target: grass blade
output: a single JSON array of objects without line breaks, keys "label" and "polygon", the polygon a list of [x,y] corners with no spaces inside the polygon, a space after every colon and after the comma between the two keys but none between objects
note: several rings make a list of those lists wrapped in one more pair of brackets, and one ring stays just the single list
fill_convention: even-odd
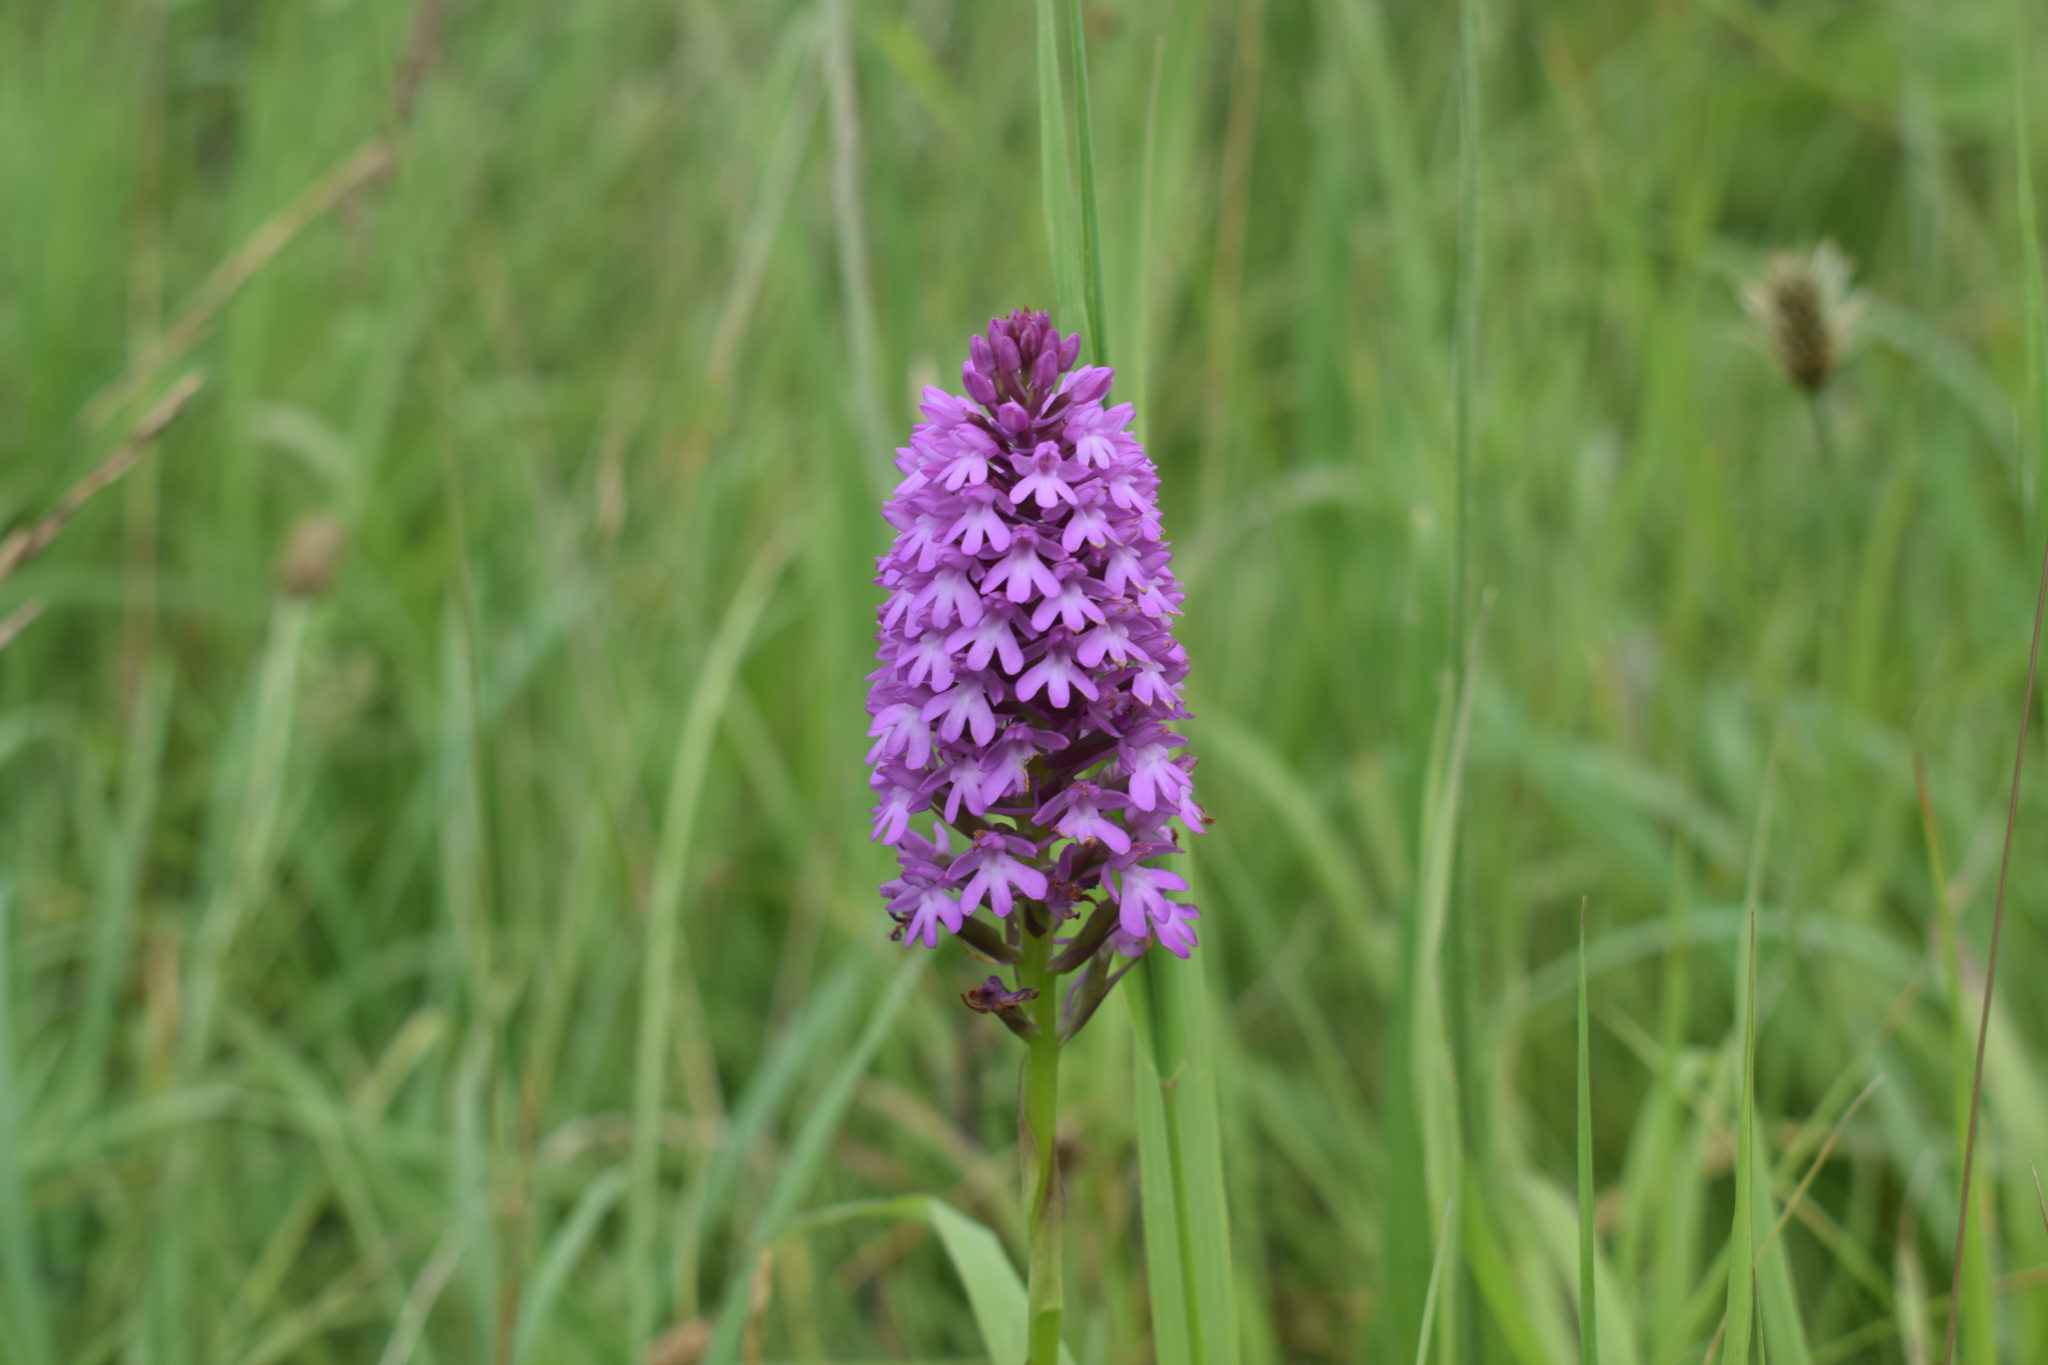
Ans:
[{"label": "grass blade", "polygon": [[[931,953],[910,953],[879,997],[866,1027],[813,1098],[805,1121],[782,1161],[766,1203],[756,1221],[750,1246],[732,1261],[733,1266],[750,1267],[793,1216],[826,1164],[830,1144],[858,1084],[911,992],[930,964]],[[738,1359],[749,1314],[750,1275],[737,1273],[732,1276],[718,1314],[716,1331],[705,1359],[707,1365],[729,1365]]]},{"label": "grass blade", "polygon": [[1755,910],[1752,897],[1741,984],[1743,1044],[1743,1060],[1738,1084],[1740,1093],[1735,1172],[1736,1195],[1728,1265],[1727,1321],[1729,1326],[1727,1365],[1747,1365],[1751,1354],[1755,1309],[1755,1254],[1753,1172],[1756,1033],[1755,1004],[1757,953]]},{"label": "grass blade", "polygon": [[1502,1198],[1518,1197],[1512,1192],[1520,1172],[1487,1170],[1467,1162],[1458,1201],[1464,1212],[1458,1223],[1459,1252],[1482,1301],[1492,1317],[1492,1327],[1507,1348],[1507,1357],[1524,1365],[1548,1365],[1558,1357],[1550,1350],[1525,1292],[1522,1274],[1528,1263],[1503,1227],[1498,1227],[1479,1208],[1496,1191],[1508,1191]]},{"label": "grass blade", "polygon": [[[1448,1202],[1464,1185],[1468,1167],[1464,1139],[1465,1106],[1458,1043],[1465,962],[1454,934],[1458,918],[1453,907],[1466,770],[1479,670],[1490,613],[1490,598],[1478,616],[1458,674],[1444,676],[1445,694],[1426,778],[1417,892],[1413,905],[1406,1014],[1410,1089],[1420,1146],[1422,1180],[1431,1206]],[[1454,1251],[1451,1274],[1440,1287],[1444,1300],[1443,1357],[1458,1360],[1460,1315],[1458,1268],[1465,1258]],[[1482,1211],[1468,1206],[1465,1218],[1478,1217]],[[1460,1236],[1460,1224],[1452,1223],[1451,1236]]]},{"label": "grass blade", "polygon": [[847,302],[847,335],[856,399],[854,405],[862,436],[870,447],[883,446],[884,426],[879,403],[877,322],[874,304],[862,193],[859,106],[854,74],[849,0],[828,0],[825,12],[825,63],[830,102],[831,178],[835,233],[838,241],[841,274]]},{"label": "grass blade", "polygon": [[0,1301],[10,1324],[9,1339],[24,1365],[45,1365],[56,1360],[46,1301],[34,1288],[38,1279],[35,1228],[20,1143],[20,1117],[24,1109],[15,1062],[10,1026],[13,1015],[11,893],[0,887],[0,1287]]},{"label": "grass blade", "polygon": [[1587,927],[1587,902],[1582,899],[1579,929],[1579,970],[1577,1008],[1577,1157],[1580,1281],[1580,1359],[1583,1365],[1597,1365],[1599,1351],[1597,1341],[1595,1187],[1591,1129],[1590,1030],[1585,954]]},{"label": "grass blade", "polygon": [[[1759,1237],[1752,1269],[1758,1291],[1757,1314],[1761,1358],[1776,1365],[1811,1365],[1812,1357],[1803,1320],[1808,1307],[1801,1301],[1784,1247],[1775,1241],[1774,1231],[1785,1219],[1776,1212],[1768,1154],[1752,1149],[1752,1160],[1758,1163],[1762,1178],[1753,1183],[1753,1229],[1772,1229]],[[1877,1275],[1875,1287],[1883,1285],[1882,1276]]]},{"label": "grass blade", "polygon": [[2020,239],[2024,249],[2025,305],[2025,344],[2034,460],[2030,470],[2022,450],[2020,462],[2022,470],[2031,472],[2037,497],[2048,496],[2048,483],[2041,466],[2048,453],[2043,443],[2048,441],[2048,280],[2044,280],[2041,237],[2036,210],[2032,177],[2027,55],[2030,49],[2026,18],[2030,10],[2025,0],[2015,5],[2014,79],[2015,140]]},{"label": "grass blade", "polygon": [[1175,1145],[1161,1092],[1186,1060],[1185,1037],[1177,1017],[1162,1017],[1152,986],[1150,963],[1132,972],[1123,989],[1135,1033],[1136,1107],[1142,1226],[1155,1355],[1160,1365],[1185,1365],[1196,1358],[1200,1336],[1190,1323],[1198,1301],[1187,1267],[1192,1254],[1175,1190],[1176,1165]]},{"label": "grass blade", "polygon": [[1124,986],[1137,1035],[1139,1167],[1148,1277],[1159,1365],[1234,1365],[1239,1355],[1227,1207],[1202,968],[1199,956],[1183,964],[1154,956],[1134,971]]},{"label": "grass blade", "polygon": [[1474,441],[1473,417],[1478,357],[1481,286],[1481,214],[1479,166],[1482,146],[1480,59],[1481,0],[1461,0],[1459,12],[1458,145],[1458,273],[1453,365],[1455,438],[1454,531],[1454,577],[1447,651],[1455,667],[1465,643],[1465,620],[1470,554],[1469,532],[1471,469]]},{"label": "grass blade", "polygon": [[29,526],[13,531],[0,540],[0,581],[44,551],[94,497],[129,473],[204,387],[207,379],[203,371],[193,370],[176,381],[113,450],[93,470],[71,487],[50,512]]},{"label": "grass blade", "polygon": [[1457,1198],[1454,1194],[1446,1203],[1422,1307],[1420,1332],[1415,1360],[1417,1365],[1426,1365],[1429,1355],[1434,1326],[1436,1321],[1441,1283],[1451,1247]]},{"label": "grass blade", "polygon": [[[1928,863],[1936,924],[1936,938],[1948,1010],[1948,1060],[1950,1083],[1950,1137],[1959,1149],[1967,1142],[1973,1043],[1963,981],[1961,935],[1958,913],[1950,892],[1950,878],[1924,758],[1916,744],[1913,761],[1917,800]],[[1981,1227],[1973,1231],[1960,1249],[1965,1271],[1963,1298],[1951,1310],[1972,1325],[1972,1331],[1961,1338],[1966,1350],[1980,1338],[1988,1340],[1992,1334],[1993,1308],[1987,1250]],[[1917,1261],[1905,1253],[1900,1260],[1911,1267],[1913,1282],[1925,1288]],[[1926,1304],[1917,1305],[1918,1317],[1925,1318]],[[1989,1356],[1978,1356],[1976,1365],[1987,1365]]]},{"label": "grass blade", "polygon": [[588,1248],[604,1219],[626,1191],[629,1172],[617,1167],[595,1180],[584,1192],[546,1250],[521,1303],[513,1338],[512,1359],[518,1363],[531,1359],[554,1304],[580,1258]]},{"label": "grass blade", "polygon": [[1105,317],[1100,219],[1095,169],[1092,115],[1086,59],[1086,39],[1081,0],[1069,0],[1067,17],[1074,84],[1083,234],[1082,263],[1090,347],[1093,356],[1098,364],[1109,364],[1112,355]]},{"label": "grass blade", "polygon": [[1037,62],[1041,187],[1041,206],[1045,223],[1058,319],[1069,320],[1082,314],[1078,264],[1074,256],[1075,214],[1068,148],[1069,134],[1059,59],[1058,16],[1054,0],[1037,0]]},{"label": "grass blade", "polygon": [[[661,1202],[659,1188],[659,1126],[666,1093],[666,1060],[674,1043],[670,1026],[678,1005],[690,1013],[700,1008],[695,992],[676,988],[688,978],[681,925],[682,902],[699,804],[707,777],[715,731],[744,654],[788,551],[789,541],[776,538],[763,547],[748,570],[710,646],[677,743],[664,822],[649,896],[636,1050],[628,1241],[633,1288],[626,1321],[634,1343],[651,1341],[661,1309],[662,1263],[655,1246]],[[692,1105],[701,1112],[715,1112],[715,1076],[700,1019],[687,1019]]]},{"label": "grass blade", "polygon": [[[2041,643],[2044,613],[2048,613],[2048,547],[2044,547],[2008,804],[2001,860],[1985,969],[1985,980],[1977,1038],[1959,1201],[1958,1222],[1951,1278],[1951,1303],[1959,1301],[1963,1290],[1963,1272],[1970,1225],[1970,1201],[1980,1120],[1984,1073],[1999,950],[2005,913],[2011,859]],[[1954,1358],[1960,1313],[1949,1313],[1943,1357],[1945,1364]]]},{"label": "grass blade", "polygon": [[[2039,660],[2044,612],[2048,612],[2048,546],[2044,546],[2007,810],[1976,1043],[1951,1274],[1950,1302],[1942,1358],[1945,1365],[1954,1360],[1960,1314],[1953,1306],[1963,1302],[1965,1260],[1982,1258],[1982,1274],[1989,1276],[1988,1254],[1970,1257],[1970,1210],[1988,1038],[2023,770]],[[2034,210],[2026,94],[2026,7],[2016,5],[2015,82],[2015,134],[2022,244],[2027,258],[2026,327],[2032,418],[2030,437],[2038,448],[2048,439],[2048,341],[2048,287],[2044,287],[2040,254],[2042,245]],[[1995,1353],[1995,1341],[1979,1340],[1973,1358],[1990,1359]]]},{"label": "grass blade", "polygon": [[1929,1320],[1927,1288],[1915,1245],[1917,1230],[1909,1206],[1901,1212],[1894,1250],[1895,1275],[1894,1318],[1905,1365],[1930,1365],[1933,1360],[1933,1331]]},{"label": "grass blade", "polygon": [[[1425,934],[1441,952],[1441,1002],[1433,1002],[1416,1039],[1418,1048],[1436,1031],[1447,1077],[1430,1068],[1418,1051],[1416,1075],[1422,1091],[1419,1112],[1438,1115],[1436,1138],[1424,1137],[1428,1164],[1462,1187],[1468,1142],[1482,1144],[1484,1091],[1475,1058],[1472,926],[1454,904],[1463,875],[1464,851],[1458,836],[1463,745],[1467,732],[1484,619],[1467,636],[1467,602],[1471,575],[1471,514],[1482,287],[1481,161],[1483,153],[1481,57],[1482,0],[1460,0],[1458,21],[1457,264],[1452,368],[1454,445],[1453,570],[1446,656],[1461,693],[1459,730],[1451,763],[1445,812],[1433,831],[1444,852],[1438,928]],[[1466,1317],[1458,1295],[1460,1258],[1455,1258],[1447,1286],[1445,1360],[1463,1360],[1459,1330]],[[1474,1205],[1467,1216],[1483,1221],[1487,1209]],[[1432,1197],[1442,1198],[1444,1184],[1432,1181]],[[1445,1097],[1433,1106],[1428,1095],[1440,1088]]]},{"label": "grass blade", "polygon": [[[1884,1082],[1881,1075],[1872,1079],[1854,1098],[1828,1132],[1810,1163],[1806,1172],[1786,1202],[1784,1210],[1776,1217],[1757,1251],[1758,1258],[1766,1256],[1788,1224],[1831,1154],[1851,1119]],[[1728,1320],[1724,1315],[1709,1345],[1707,1355],[1710,1360],[1714,1358],[1724,1341],[1728,1327]],[[1802,1341],[1797,1349],[1804,1350]]]},{"label": "grass blade", "polygon": [[1758,950],[1758,907],[1776,786],[1778,744],[1775,740],[1766,762],[1745,884],[1746,941],[1736,988],[1742,1029],[1742,1060],[1738,1079],[1737,1149],[1735,1163],[1735,1205],[1727,1257],[1728,1290],[1725,1320],[1728,1327],[1728,1365],[1747,1365],[1753,1343],[1756,1314],[1756,1198],[1754,1180],[1756,1001]]},{"label": "grass blade", "polygon": [[102,858],[103,878],[99,891],[75,1063],[85,1094],[98,1098],[107,1084],[118,990],[132,944],[132,929],[146,857],[146,841],[154,817],[172,693],[170,673],[157,667],[145,674],[128,736],[117,834]]},{"label": "grass blade", "polygon": [[719,1145],[689,1190],[679,1217],[677,1269],[681,1314],[695,1314],[699,1263],[716,1224],[739,1187],[747,1157],[807,1073],[810,1059],[828,1054],[832,1040],[846,1036],[870,973],[863,964],[849,962],[811,995],[800,1018],[762,1062],[728,1122]]}]

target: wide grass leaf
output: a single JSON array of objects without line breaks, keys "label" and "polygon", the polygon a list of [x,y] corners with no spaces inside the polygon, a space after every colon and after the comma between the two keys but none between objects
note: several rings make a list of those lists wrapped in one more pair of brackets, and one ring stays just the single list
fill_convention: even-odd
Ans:
[{"label": "wide grass leaf", "polygon": [[1227,1205],[1201,957],[1182,963],[1153,954],[1132,972],[1125,989],[1137,1038],[1136,1084],[1141,1203],[1158,1365],[1234,1365],[1239,1357]]},{"label": "wide grass leaf", "polygon": [[[795,1233],[855,1220],[913,1221],[923,1223],[935,1233],[967,1295],[978,1330],[993,1365],[1023,1365],[1028,1353],[1029,1307],[1025,1285],[994,1232],[935,1195],[919,1195],[864,1201],[820,1209],[793,1222],[786,1231]],[[1071,1365],[1072,1356],[1063,1344],[1061,1360]]]}]

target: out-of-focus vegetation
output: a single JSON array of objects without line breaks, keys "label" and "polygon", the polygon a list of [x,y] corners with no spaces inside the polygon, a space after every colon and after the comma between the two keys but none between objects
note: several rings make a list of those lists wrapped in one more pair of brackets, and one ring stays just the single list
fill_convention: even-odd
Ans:
[{"label": "out-of-focus vegetation", "polygon": [[[906,984],[877,898],[860,757],[882,495],[920,383],[948,376],[989,314],[1056,302],[1044,229],[1031,7],[921,0],[832,3],[99,0],[0,9],[0,525],[38,517],[189,370],[207,383],[146,459],[0,588],[0,614],[43,605],[0,660],[0,1352],[23,1365],[690,1360],[731,1284],[758,1287],[755,1340],[768,1360],[979,1359],[965,1294],[922,1223],[839,1223],[756,1241],[787,1213],[863,1196],[934,1192],[1018,1244],[1012,1039],[956,1003],[974,965],[948,950]],[[1485,610],[1441,950],[1433,950],[1426,776],[1450,726],[1459,190],[1455,6],[1108,0],[1085,9],[1118,393],[1137,402],[1186,586],[1199,793],[1217,823],[1191,854],[1245,1361],[1413,1359],[1441,1229],[1454,1228],[1431,1353],[1451,1361],[1563,1361],[1576,1353],[1574,945],[1585,897],[1602,1360],[1699,1361],[1725,1306],[1741,1087],[1744,890],[1754,865],[1757,1310],[1772,1363],[1940,1359],[1970,1063],[2043,518],[2039,321],[2019,170],[2048,129],[2021,101],[2044,44],[2008,3],[1484,3],[1469,584]],[[2048,1158],[2041,767],[2026,783],[1986,1075],[1964,1361],[2048,1357],[2048,1241],[2028,1165]],[[1085,1363],[1153,1359],[1137,1207],[1129,1019],[1114,1001],[1068,1059],[1072,1346]],[[1773,250],[1826,238],[1859,262],[1864,339],[1823,398],[1829,441],[1747,332],[1737,288]]]}]

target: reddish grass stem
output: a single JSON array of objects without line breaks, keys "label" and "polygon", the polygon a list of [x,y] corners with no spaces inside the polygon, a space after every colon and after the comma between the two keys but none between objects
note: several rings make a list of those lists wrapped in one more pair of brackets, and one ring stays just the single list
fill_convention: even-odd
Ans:
[{"label": "reddish grass stem", "polygon": [[2024,763],[2043,628],[2044,612],[2048,612],[2048,546],[2044,549],[2015,756],[1986,967],[1986,976],[1976,1048],[1951,1281],[1951,1310],[1947,1321],[1943,1361],[1947,1365],[1953,1361],[1959,1316],[1953,1305],[1959,1303],[1979,1121],[1988,1032]]},{"label": "reddish grass stem", "polygon": [[106,457],[67,491],[51,511],[37,521],[0,537],[0,580],[5,580],[11,573],[47,549],[91,499],[131,471],[162,434],[173,423],[205,384],[205,375],[196,369],[179,379]]}]

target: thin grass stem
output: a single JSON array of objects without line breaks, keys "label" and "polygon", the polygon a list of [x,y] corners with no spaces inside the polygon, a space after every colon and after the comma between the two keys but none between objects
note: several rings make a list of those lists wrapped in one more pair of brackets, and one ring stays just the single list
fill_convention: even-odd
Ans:
[{"label": "thin grass stem", "polygon": [[[2048,612],[2048,547],[2044,547],[2008,804],[1977,1037],[1951,1279],[1950,1301],[1961,1299],[1965,1247],[1968,1230],[1989,1027],[2007,897],[2011,859],[2041,643],[2044,612]],[[1950,1314],[1946,1329],[1943,1358],[1945,1365],[1954,1359],[1959,1314]]]},{"label": "thin grass stem", "polygon": [[1816,449],[1820,463],[1824,468],[1832,470],[1837,467],[1836,448],[1832,422],[1824,395],[1826,390],[1816,390],[1808,396],[1807,406],[1814,429]]},{"label": "thin grass stem", "polygon": [[1592,1112],[1590,1066],[1590,1027],[1585,956],[1588,902],[1582,897],[1579,920],[1577,1027],[1577,1160],[1579,1236],[1580,1308],[1580,1359],[1583,1365],[1598,1365],[1596,1276],[1595,1181],[1592,1146]]}]

